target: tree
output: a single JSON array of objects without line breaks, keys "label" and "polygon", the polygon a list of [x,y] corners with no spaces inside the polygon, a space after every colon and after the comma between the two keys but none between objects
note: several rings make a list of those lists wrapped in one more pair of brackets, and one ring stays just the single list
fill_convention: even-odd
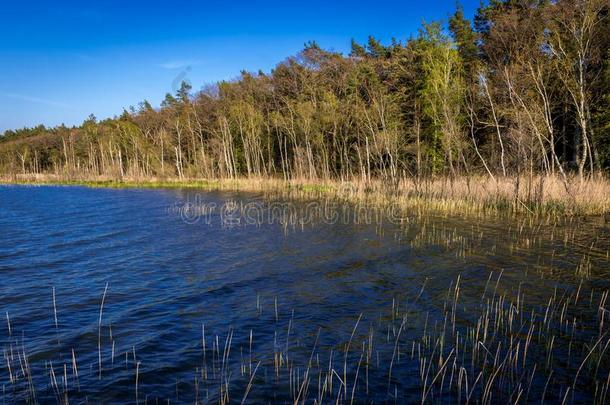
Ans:
[{"label": "tree", "polygon": [[166,93],[164,100],[161,102],[161,106],[164,107],[172,107],[177,104],[177,102],[176,98],[169,93]]},{"label": "tree", "polygon": [[461,59],[453,44],[442,32],[439,24],[431,24],[425,26],[421,33],[421,49],[424,83],[421,95],[425,114],[430,118],[432,125],[430,131],[432,138],[431,152],[435,171],[441,167],[441,158],[438,153],[440,148],[442,148],[452,176],[456,176],[456,159],[463,159],[462,140],[463,132],[462,128],[464,91],[463,68]]},{"label": "tree", "polygon": [[190,92],[192,88],[191,84],[187,81],[183,80],[181,83],[180,87],[177,91],[176,94],[176,98],[182,102],[184,104],[188,103],[189,102]]},{"label": "tree", "polygon": [[357,43],[354,39],[351,39],[351,50],[349,55],[352,57],[359,57],[361,58],[366,56],[367,52],[365,48],[361,45]]},{"label": "tree", "polygon": [[370,56],[374,58],[385,58],[389,57],[390,53],[389,52],[389,48],[382,45],[380,41],[376,39],[372,36],[368,36],[368,42],[366,48]]},{"label": "tree", "polygon": [[211,85],[203,91],[193,94],[191,84],[183,80],[175,91],[167,94],[157,110],[147,100],[115,117],[99,121],[92,115],[79,126],[48,128],[42,126],[6,131],[0,142],[0,173],[47,172],[59,174],[207,177],[265,176],[350,179],[358,176],[365,184],[376,178],[392,183],[410,177],[420,188],[427,176],[443,174],[451,179],[464,173],[485,173],[496,181],[502,176],[529,177],[531,183],[537,174],[561,175],[567,185],[571,169],[582,176],[610,167],[610,69],[609,65],[610,24],[608,0],[492,0],[479,8],[472,25],[459,5],[444,27],[438,23],[425,25],[418,36],[403,43],[393,38],[388,45],[371,36],[364,45],[352,40],[349,57],[320,47],[315,41],[307,42],[301,51],[278,64],[271,72],[243,73],[236,79]]},{"label": "tree", "polygon": [[449,28],[451,32],[464,66],[464,70],[469,77],[476,73],[476,65],[478,62],[478,36],[472,27],[470,21],[465,18],[462,7],[458,6],[455,12],[449,20]]},{"label": "tree", "polygon": [[[550,22],[548,33],[548,49],[552,56],[559,76],[565,87],[576,113],[576,119],[579,130],[577,144],[577,157],[578,171],[581,178],[584,174],[586,164],[589,163],[589,169],[592,174],[595,170],[594,160],[595,154],[593,147],[590,118],[591,117],[593,89],[600,76],[600,61],[604,56],[600,41],[607,33],[599,30],[604,27],[603,20],[607,18],[608,8],[608,0],[562,0],[547,7],[548,12],[547,17]],[[596,64],[597,68],[592,69]]]},{"label": "tree", "polygon": [[601,167],[606,169],[610,168],[610,50],[608,50],[605,62],[604,72],[602,78],[600,87],[600,96],[599,107],[594,115],[595,139],[595,147],[599,152],[599,163]]}]

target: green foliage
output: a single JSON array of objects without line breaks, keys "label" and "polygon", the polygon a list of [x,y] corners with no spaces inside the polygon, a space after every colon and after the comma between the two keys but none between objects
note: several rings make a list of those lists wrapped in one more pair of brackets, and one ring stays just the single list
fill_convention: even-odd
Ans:
[{"label": "green foliage", "polygon": [[461,133],[462,107],[464,96],[464,87],[461,58],[453,43],[443,34],[439,24],[430,24],[425,26],[421,32],[418,50],[421,56],[423,75],[423,84],[420,95],[422,101],[424,114],[428,117],[432,124],[428,130],[430,136],[429,149],[433,172],[438,172],[443,166],[445,159],[445,154],[455,147],[455,137]]},{"label": "green foliage", "polygon": [[183,80],[181,83],[180,87],[177,91],[176,94],[176,98],[182,102],[183,103],[188,103],[189,100],[190,92],[192,88],[191,84],[188,82]]},{"label": "green foliage", "polygon": [[[610,87],[608,7],[594,14],[583,80],[572,74],[574,50],[570,48],[562,60],[553,50],[557,40],[571,39],[570,47],[577,43],[564,28],[559,37],[551,35],[559,20],[564,27],[577,26],[582,5],[602,4],[604,0],[554,1],[492,0],[478,10],[473,26],[459,6],[445,27],[438,23],[424,24],[418,36],[403,43],[395,39],[386,45],[371,35],[364,45],[352,40],[349,57],[323,49],[314,41],[306,43],[303,50],[279,64],[269,73],[243,71],[236,80],[219,82],[194,95],[189,82],[182,81],[174,94],[167,93],[157,110],[148,100],[114,118],[100,121],[92,115],[78,127],[34,128],[7,131],[0,139],[0,173],[45,172],[73,175],[190,177],[276,176],[286,178],[380,178],[396,181],[399,176],[422,176],[439,174],[484,173],[493,177],[498,173],[521,173],[526,166],[532,171],[550,171],[549,160],[566,168],[577,166],[573,160],[583,149],[579,129],[586,124],[597,165],[610,168]],[[574,84],[583,85],[586,117],[577,119]]]},{"label": "green foliage", "polygon": [[161,102],[161,106],[164,107],[172,107],[176,105],[178,103],[177,102],[176,98],[169,93],[166,93],[164,100]]},{"label": "green foliage", "polygon": [[143,112],[142,113],[146,112],[150,112],[154,110],[152,106],[149,101],[145,100],[139,104],[139,112]]},{"label": "green foliage", "polygon": [[355,41],[354,39],[351,39],[351,47],[350,56],[355,57],[365,57],[367,53],[366,49]]},{"label": "green foliage", "polygon": [[390,52],[388,47],[383,46],[380,41],[374,38],[373,36],[369,36],[367,46],[368,55],[374,58],[386,58],[390,56]]},{"label": "green foliage", "polygon": [[456,44],[461,58],[464,64],[465,70],[471,75],[478,60],[478,36],[472,27],[470,22],[465,17],[463,13],[463,8],[459,6],[449,20],[449,28]]}]

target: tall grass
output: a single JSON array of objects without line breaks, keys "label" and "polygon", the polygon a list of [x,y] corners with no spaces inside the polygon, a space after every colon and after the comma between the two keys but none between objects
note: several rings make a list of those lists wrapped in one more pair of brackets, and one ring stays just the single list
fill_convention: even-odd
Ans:
[{"label": "tall grass", "polygon": [[288,181],[276,178],[200,179],[123,178],[119,180],[107,177],[91,178],[69,178],[46,174],[34,174],[0,178],[0,182],[15,184],[38,184],[81,185],[91,187],[126,188],[187,188],[207,190],[233,190],[281,193],[287,195],[311,198],[320,196],[338,198],[344,200],[382,205],[391,203],[411,209],[422,209],[454,214],[484,214],[505,212],[539,216],[606,216],[610,222],[610,182],[604,177],[581,179],[577,177],[565,179],[555,176],[506,177],[493,179],[483,176],[451,178],[446,177],[422,179],[404,178],[393,183],[380,180],[363,181],[358,179],[346,181],[295,179]]}]

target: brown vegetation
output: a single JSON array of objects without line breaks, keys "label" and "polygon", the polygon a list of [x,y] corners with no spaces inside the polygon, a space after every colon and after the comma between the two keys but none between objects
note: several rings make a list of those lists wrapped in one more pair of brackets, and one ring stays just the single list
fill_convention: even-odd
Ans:
[{"label": "brown vegetation", "polygon": [[424,25],[416,38],[386,46],[371,37],[365,47],[354,42],[349,56],[321,49],[316,43],[308,43],[303,51],[279,64],[271,73],[242,73],[238,79],[210,86],[193,95],[189,83],[184,82],[174,95],[168,94],[158,110],[146,101],[115,118],[99,122],[93,115],[78,127],[36,128],[7,132],[0,140],[0,171],[7,179],[33,175],[62,181],[108,179],[122,182],[187,181],[191,179],[267,179],[265,183],[302,181],[334,185],[348,183],[358,190],[391,192],[409,200],[415,197],[435,201],[511,207],[526,212],[553,207],[564,213],[601,213],[608,210],[607,170],[610,166],[610,54],[609,0],[564,0],[553,2],[495,0],[480,8],[472,25],[458,9],[449,21],[450,38],[439,23]]}]

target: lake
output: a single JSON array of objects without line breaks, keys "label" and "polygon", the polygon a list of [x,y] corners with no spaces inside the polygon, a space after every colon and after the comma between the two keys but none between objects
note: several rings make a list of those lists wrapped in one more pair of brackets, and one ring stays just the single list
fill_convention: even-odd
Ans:
[{"label": "lake", "polygon": [[462,218],[385,210],[328,201],[292,200],[263,194],[153,189],[107,189],[49,186],[0,186],[0,344],[3,352],[0,369],[2,403],[23,402],[238,403],[299,402],[314,403],[493,402],[547,401],[573,403],[606,402],[610,369],[609,344],[610,228],[588,220],[538,221],[525,218]]}]

